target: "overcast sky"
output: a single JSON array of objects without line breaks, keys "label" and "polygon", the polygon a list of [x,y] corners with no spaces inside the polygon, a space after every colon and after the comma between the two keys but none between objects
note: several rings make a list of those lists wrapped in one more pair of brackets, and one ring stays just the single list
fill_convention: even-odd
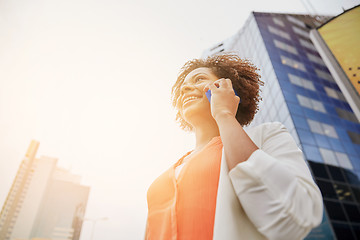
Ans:
[{"label": "overcast sky", "polygon": [[[82,176],[82,184],[90,186],[91,190],[86,213],[86,218],[108,217],[108,221],[99,221],[95,229],[94,240],[139,239],[143,237],[147,212],[146,191],[153,180],[193,146],[194,142],[193,136],[180,130],[174,120],[175,116],[170,103],[170,89],[175,80],[180,67],[189,59],[200,57],[204,50],[236,33],[241,27],[252,11],[300,13],[336,14],[359,3],[359,0],[335,1],[312,1],[313,9],[308,5],[304,7],[305,0],[242,1],[238,0],[184,0],[180,1],[162,0],[145,1],[135,0],[46,0],[20,1],[0,0],[0,207],[4,202],[20,163],[32,138],[41,142],[37,157],[42,155],[59,158],[58,165]],[[92,223],[87,221],[83,225],[81,240],[90,239]]]}]

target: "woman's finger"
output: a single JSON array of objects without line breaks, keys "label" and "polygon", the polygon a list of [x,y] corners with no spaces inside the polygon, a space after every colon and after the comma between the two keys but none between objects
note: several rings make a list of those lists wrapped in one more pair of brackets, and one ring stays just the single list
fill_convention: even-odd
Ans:
[{"label": "woman's finger", "polygon": [[[221,78],[214,82],[215,83],[219,86],[217,87],[227,88],[232,86],[231,83],[230,79]],[[230,80],[230,85],[229,83]]]},{"label": "woman's finger", "polygon": [[218,87],[215,85],[215,81],[214,83],[209,84],[206,86],[205,86],[204,90],[205,92],[209,90],[210,89],[213,93],[214,89],[216,91]]},{"label": "woman's finger", "polygon": [[233,88],[232,83],[233,82],[229,79],[225,79],[226,82],[229,87]]}]

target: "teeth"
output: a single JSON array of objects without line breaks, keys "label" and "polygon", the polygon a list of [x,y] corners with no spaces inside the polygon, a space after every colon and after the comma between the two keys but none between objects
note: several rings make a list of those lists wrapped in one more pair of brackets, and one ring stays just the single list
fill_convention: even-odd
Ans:
[{"label": "teeth", "polygon": [[186,102],[191,100],[198,99],[198,97],[192,96],[185,98],[183,102],[183,103],[187,103]]}]

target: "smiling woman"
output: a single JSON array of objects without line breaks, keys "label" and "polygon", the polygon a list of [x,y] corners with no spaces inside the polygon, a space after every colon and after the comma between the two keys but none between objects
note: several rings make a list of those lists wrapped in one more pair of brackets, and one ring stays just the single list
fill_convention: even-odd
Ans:
[{"label": "smiling woman", "polygon": [[[252,120],[258,108],[258,103],[260,99],[259,88],[264,83],[260,80],[260,76],[257,72],[257,68],[250,63],[249,61],[241,59],[236,55],[216,55],[205,60],[203,59],[195,59],[187,62],[182,68],[177,80],[172,89],[173,102],[173,106],[179,110],[179,102],[181,95],[181,88],[188,74],[193,71],[200,68],[206,71],[205,72],[194,77],[198,77],[193,80],[196,81],[200,81],[200,85],[211,76],[217,79],[222,78],[227,78],[232,79],[232,85],[236,93],[240,95],[242,100],[241,105],[240,104],[236,113],[236,118],[242,126],[249,124]],[[181,127],[186,130],[191,130],[192,126],[182,119],[180,112],[178,112],[176,118],[180,123]]]},{"label": "smiling woman", "polygon": [[[251,122],[258,108],[260,79],[255,66],[233,54],[224,54],[202,59],[192,60],[185,64],[172,90],[174,107],[178,110],[177,119],[182,127],[195,133],[196,143],[193,150],[187,153],[153,182],[148,191],[148,215],[145,239],[277,239],[303,239],[312,228],[320,223],[322,218],[322,204],[321,193],[312,178],[301,152],[290,135],[281,123],[266,123],[246,131],[242,128]],[[212,95],[210,102],[205,94],[209,89]]]}]

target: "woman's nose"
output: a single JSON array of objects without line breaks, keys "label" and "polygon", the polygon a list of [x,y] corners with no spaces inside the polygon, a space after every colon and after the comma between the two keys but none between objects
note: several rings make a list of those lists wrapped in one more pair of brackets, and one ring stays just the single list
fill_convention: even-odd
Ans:
[{"label": "woman's nose", "polygon": [[194,86],[192,85],[187,84],[183,84],[181,87],[181,93],[183,94],[190,91],[194,89]]}]

